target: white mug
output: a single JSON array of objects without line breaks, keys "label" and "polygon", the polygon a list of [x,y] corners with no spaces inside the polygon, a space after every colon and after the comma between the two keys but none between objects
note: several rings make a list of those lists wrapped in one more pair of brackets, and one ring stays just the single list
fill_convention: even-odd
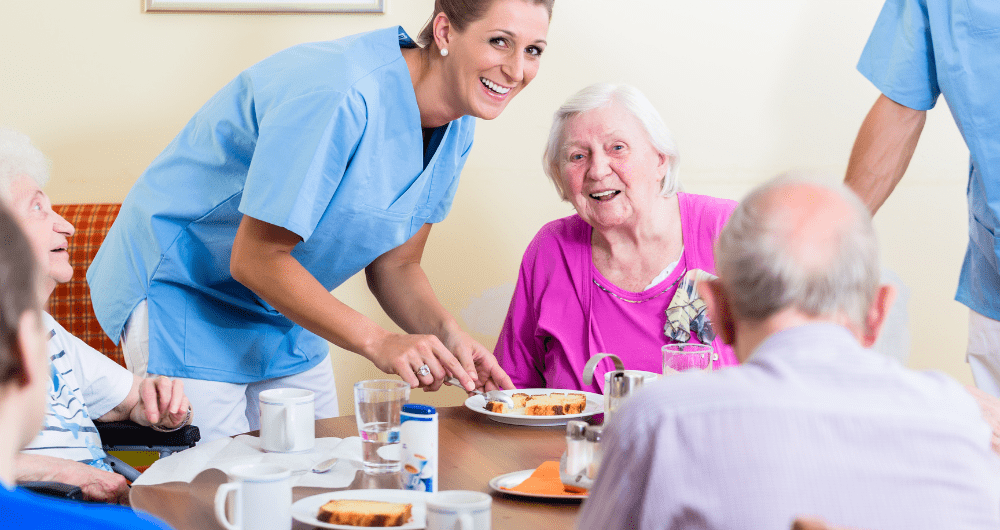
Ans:
[{"label": "white mug", "polygon": [[440,491],[426,496],[426,530],[491,530],[491,509],[492,497],[485,493],[473,491],[452,490]]},{"label": "white mug", "polygon": [[[246,464],[232,467],[227,474],[231,481],[218,487],[215,499],[215,514],[219,523],[228,530],[289,530],[292,524],[291,513],[292,496],[291,487],[291,474],[289,469],[275,464]],[[231,492],[233,499],[232,504],[228,502]]]},{"label": "white mug", "polygon": [[264,390],[259,394],[260,408],[260,437],[261,449],[267,452],[290,453],[308,452],[314,448],[315,440],[314,393],[309,390],[290,388]]}]

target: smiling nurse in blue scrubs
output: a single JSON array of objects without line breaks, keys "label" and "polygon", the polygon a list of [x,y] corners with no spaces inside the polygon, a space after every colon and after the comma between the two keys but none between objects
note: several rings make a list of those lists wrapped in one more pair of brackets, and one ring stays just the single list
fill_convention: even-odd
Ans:
[{"label": "smiling nurse in blue scrubs", "polygon": [[[455,375],[466,388],[513,388],[492,354],[463,331],[437,300],[419,263],[431,226],[447,217],[472,142],[475,118],[494,119],[537,74],[554,0],[436,0],[435,15],[420,34],[421,48],[399,27],[288,48],[247,69],[206,103],[135,184],[87,275],[98,320],[111,338],[120,338],[131,370],[182,378],[205,441],[258,428],[258,393],[270,387],[299,387],[316,391],[316,417],[339,415],[327,341],[369,358],[382,371],[397,374],[410,384],[436,390],[447,375]],[[334,298],[330,291],[361,270],[380,305],[407,334],[393,334]]]}]

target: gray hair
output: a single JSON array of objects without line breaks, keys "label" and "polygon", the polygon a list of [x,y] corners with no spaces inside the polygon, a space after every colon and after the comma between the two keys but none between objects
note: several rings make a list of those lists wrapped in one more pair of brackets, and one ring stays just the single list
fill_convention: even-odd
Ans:
[{"label": "gray hair", "polygon": [[[842,185],[831,185],[793,175],[785,175],[772,180],[752,191],[733,212],[719,238],[716,255],[717,270],[726,289],[735,317],[760,322],[786,308],[795,308],[812,317],[844,315],[855,325],[862,326],[879,285],[880,273],[877,240],[869,211],[852,191]],[[830,191],[845,202],[852,215],[831,228],[829,256],[820,256],[822,252],[805,255],[799,244],[803,238],[789,232],[795,229],[782,214],[781,207],[772,204],[784,189],[801,185],[813,186]]]},{"label": "gray hair", "polygon": [[0,128],[0,199],[9,203],[11,186],[16,179],[26,176],[35,181],[40,188],[44,187],[49,178],[49,162],[41,152],[34,146],[26,135],[13,130]]},{"label": "gray hair", "polygon": [[546,148],[543,154],[543,169],[555,186],[562,200],[568,200],[559,169],[559,163],[564,147],[563,137],[565,126],[569,119],[577,115],[601,108],[613,102],[618,103],[623,108],[637,118],[642,125],[653,148],[669,158],[668,169],[661,181],[660,196],[670,197],[680,190],[680,183],[678,177],[679,153],[670,131],[653,105],[638,89],[626,84],[597,83],[584,88],[572,96],[555,112]]}]

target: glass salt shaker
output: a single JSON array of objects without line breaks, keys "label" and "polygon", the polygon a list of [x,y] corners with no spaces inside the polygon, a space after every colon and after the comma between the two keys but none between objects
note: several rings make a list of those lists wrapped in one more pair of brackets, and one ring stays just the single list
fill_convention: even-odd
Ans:
[{"label": "glass salt shaker", "polygon": [[590,454],[589,462],[586,469],[586,476],[591,482],[595,480],[600,467],[603,456],[603,452],[601,442],[603,430],[603,426],[588,426],[585,431],[585,440]]},{"label": "glass salt shaker", "polygon": [[582,421],[571,420],[567,423],[566,436],[567,448],[560,460],[560,479],[564,485],[580,488],[589,489],[592,481],[588,476],[588,470],[591,459],[591,445],[586,438],[586,432],[593,427]]}]

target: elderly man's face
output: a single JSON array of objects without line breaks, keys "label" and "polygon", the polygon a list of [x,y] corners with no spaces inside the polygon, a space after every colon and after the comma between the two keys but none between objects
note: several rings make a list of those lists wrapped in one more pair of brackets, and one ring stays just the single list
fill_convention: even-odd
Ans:
[{"label": "elderly man's face", "polygon": [[653,148],[643,127],[637,118],[617,104],[613,103],[575,116],[567,120],[559,166],[568,200],[572,203],[582,218],[597,229],[616,227],[636,221],[645,213],[651,211],[651,205],[658,197],[662,179],[670,160]]},{"label": "elderly man's face", "polygon": [[50,294],[56,284],[68,282],[73,277],[73,269],[69,261],[68,244],[67,238],[74,234],[74,227],[52,209],[49,199],[30,177],[20,177],[13,182],[10,189],[11,207],[20,222],[34,249],[42,270],[46,296]]}]

